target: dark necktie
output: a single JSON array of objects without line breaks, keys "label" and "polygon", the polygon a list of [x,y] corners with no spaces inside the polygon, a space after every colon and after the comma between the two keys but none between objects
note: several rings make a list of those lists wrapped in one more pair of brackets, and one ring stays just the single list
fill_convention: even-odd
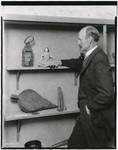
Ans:
[{"label": "dark necktie", "polygon": [[84,59],[83,63],[83,67],[85,67],[86,63],[87,63],[89,56],[88,56]]},{"label": "dark necktie", "polygon": [[81,52],[80,57],[84,59],[85,58],[85,54],[83,52],[82,54]]}]

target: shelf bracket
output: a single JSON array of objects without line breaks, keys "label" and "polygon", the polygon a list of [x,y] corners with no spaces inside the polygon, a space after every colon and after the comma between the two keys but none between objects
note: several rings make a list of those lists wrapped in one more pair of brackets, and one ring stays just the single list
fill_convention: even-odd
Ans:
[{"label": "shelf bracket", "polygon": [[17,141],[19,141],[19,137],[21,126],[21,120],[18,120],[17,125]]},{"label": "shelf bracket", "polygon": [[16,77],[16,88],[18,91],[19,87],[19,82],[20,74],[20,70],[17,70]]},{"label": "shelf bracket", "polygon": [[74,73],[75,77],[75,86],[77,86],[77,84],[78,72],[76,72]]}]

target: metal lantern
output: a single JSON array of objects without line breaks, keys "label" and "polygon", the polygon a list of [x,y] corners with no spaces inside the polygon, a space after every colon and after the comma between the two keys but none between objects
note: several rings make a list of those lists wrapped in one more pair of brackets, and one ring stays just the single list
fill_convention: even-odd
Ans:
[{"label": "metal lantern", "polygon": [[22,51],[22,66],[24,67],[28,67],[33,66],[33,51],[31,47],[31,43],[35,42],[34,41],[34,37],[33,36],[29,36],[25,39],[24,43],[26,44],[23,50]]}]

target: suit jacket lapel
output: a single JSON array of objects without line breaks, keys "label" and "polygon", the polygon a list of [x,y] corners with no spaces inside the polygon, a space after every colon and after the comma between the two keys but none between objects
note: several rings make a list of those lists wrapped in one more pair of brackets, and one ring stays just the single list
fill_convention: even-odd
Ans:
[{"label": "suit jacket lapel", "polygon": [[88,59],[84,61],[86,61],[85,66],[84,64],[80,72],[80,75],[83,73],[88,66],[92,59],[99,50],[100,52],[100,48],[98,47],[89,55],[91,56],[87,56],[89,57],[85,59]]}]

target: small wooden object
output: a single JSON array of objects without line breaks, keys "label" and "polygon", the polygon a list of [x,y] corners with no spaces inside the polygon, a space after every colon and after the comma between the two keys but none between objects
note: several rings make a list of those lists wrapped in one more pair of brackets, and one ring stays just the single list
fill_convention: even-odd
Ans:
[{"label": "small wooden object", "polygon": [[58,109],[56,110],[61,111],[63,111],[67,109],[65,105],[64,104],[63,94],[62,91],[61,87],[58,87]]},{"label": "small wooden object", "polygon": [[18,120],[17,125],[17,141],[19,141],[19,135],[21,127],[21,122],[22,121]]}]

